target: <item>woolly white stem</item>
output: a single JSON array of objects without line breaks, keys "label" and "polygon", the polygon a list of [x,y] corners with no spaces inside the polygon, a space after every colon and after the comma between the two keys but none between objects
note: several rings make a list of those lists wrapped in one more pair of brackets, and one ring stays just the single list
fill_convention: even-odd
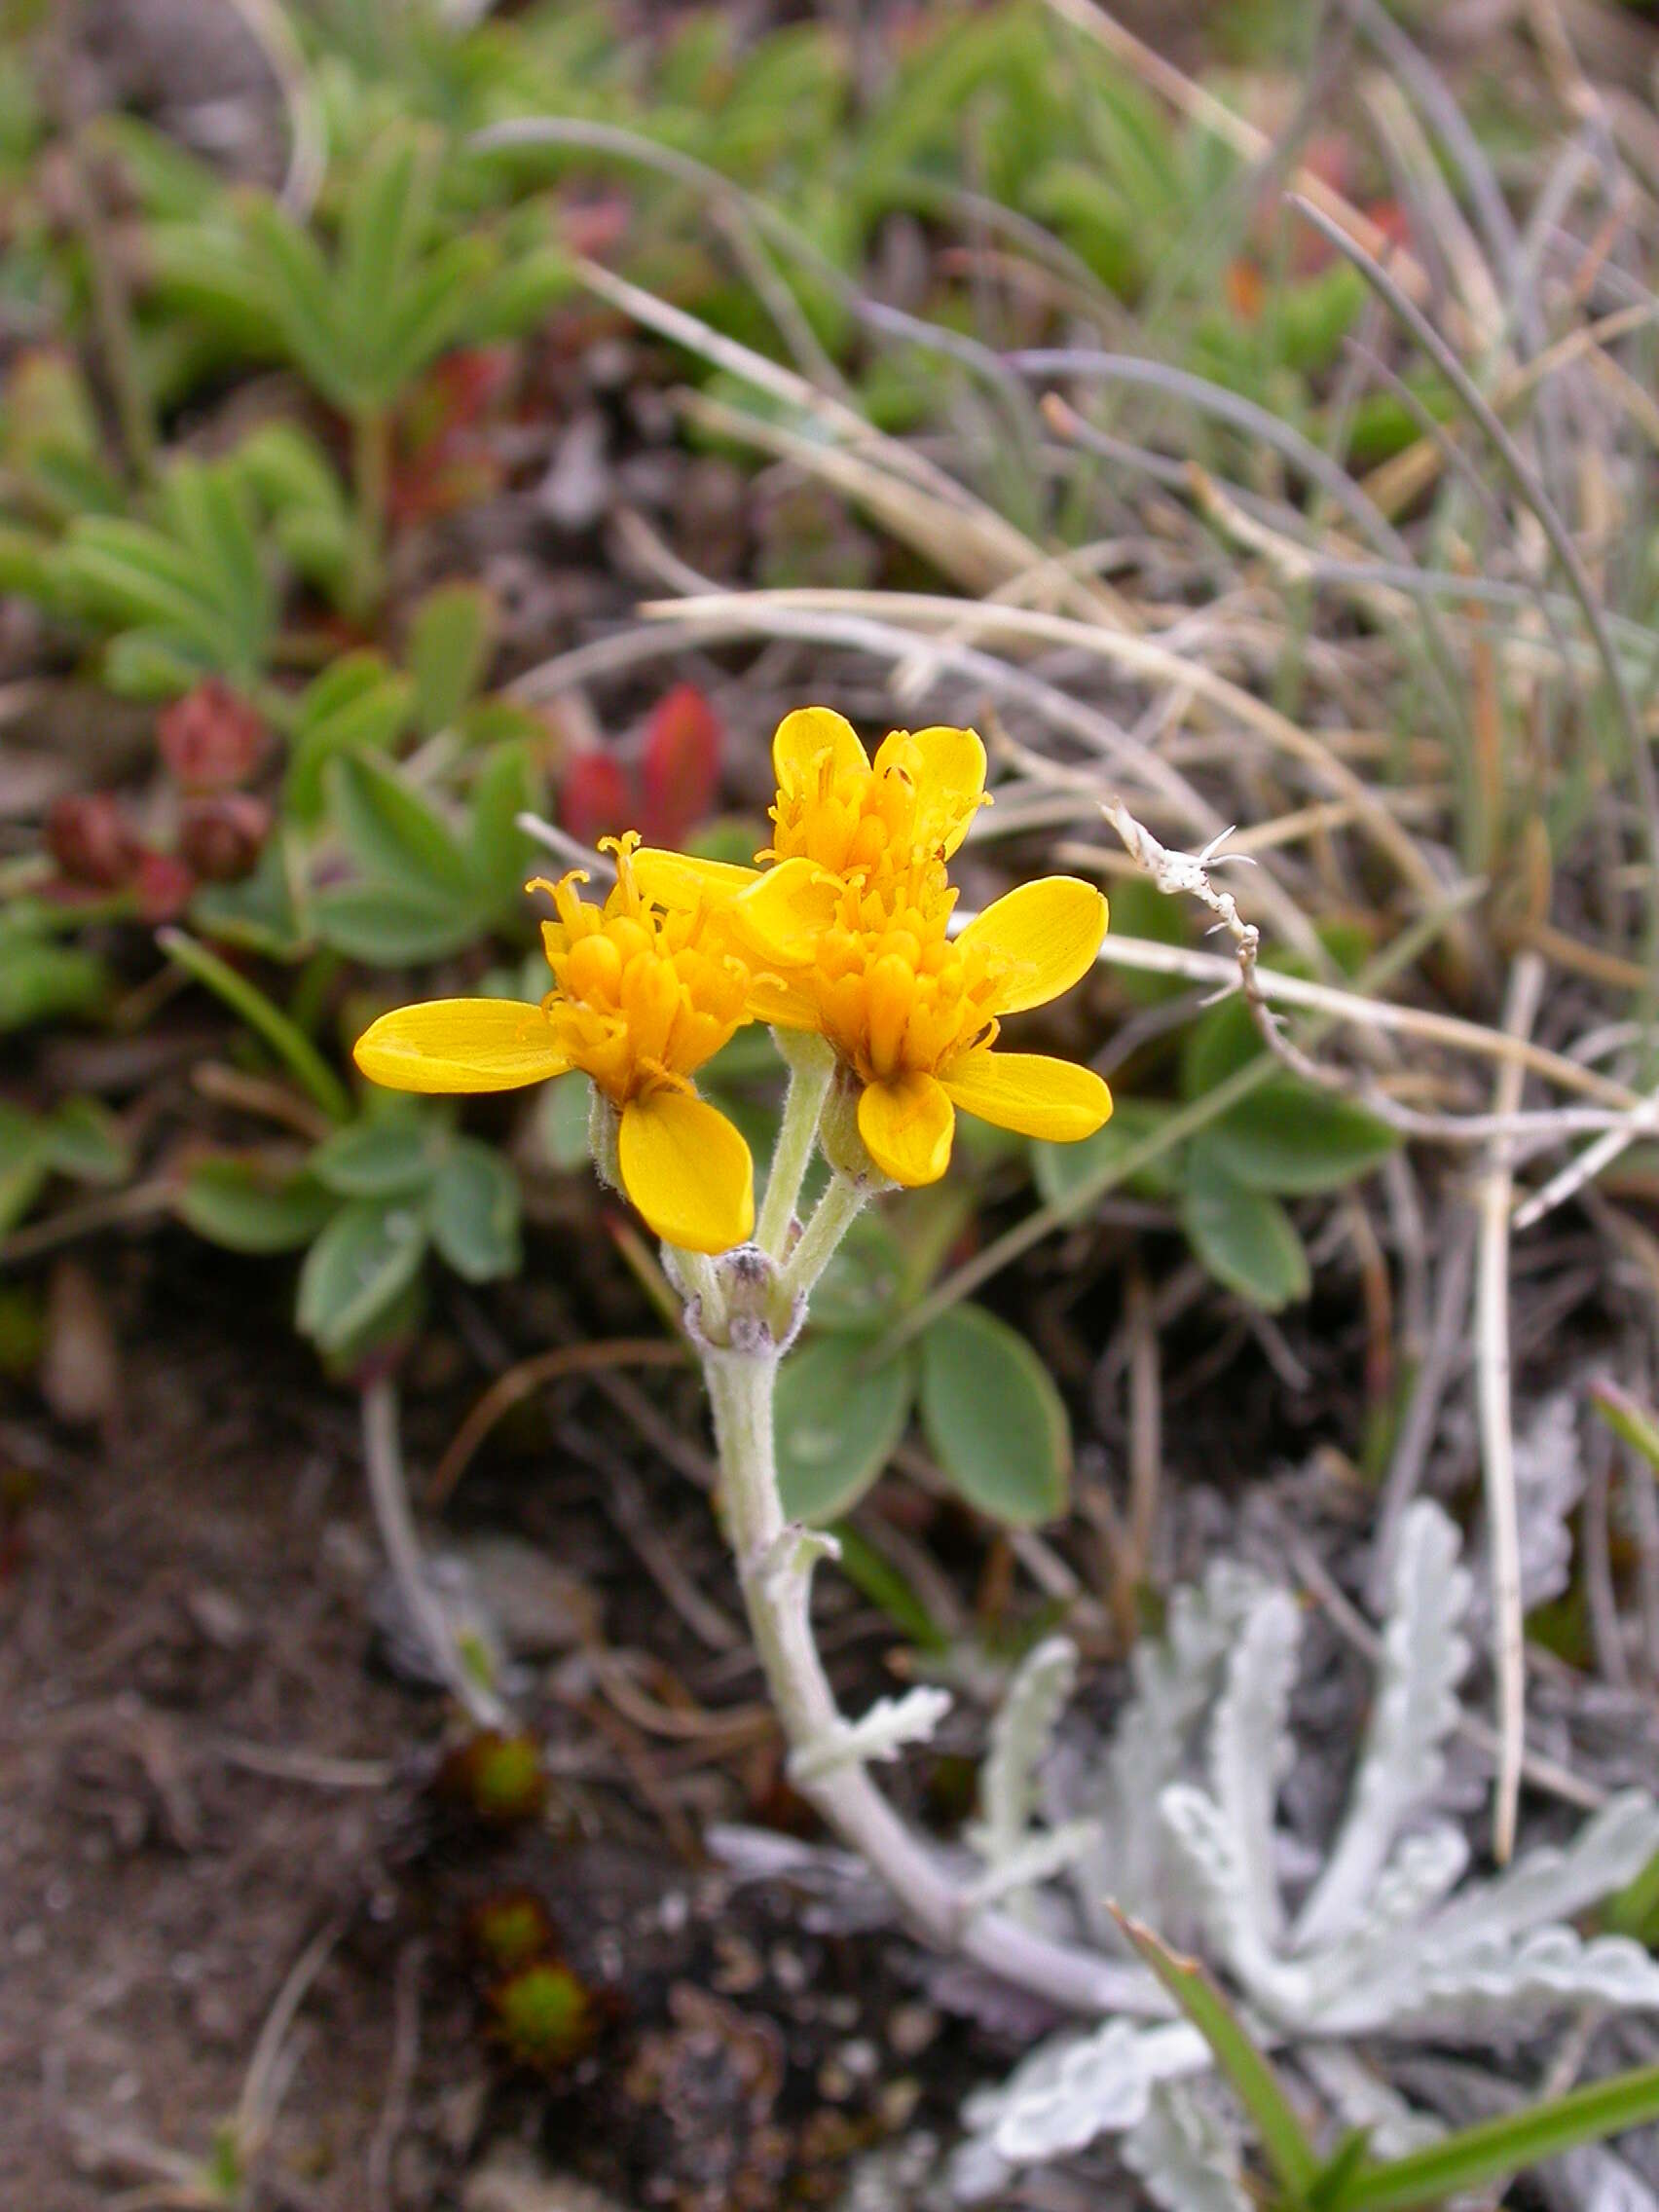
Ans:
[{"label": "woolly white stem", "polygon": [[775,1031],[773,1036],[791,1068],[789,1089],[756,1231],[756,1240],[772,1259],[782,1261],[803,1182],[814,1150],[820,1116],[835,1069],[834,1053],[828,1044],[816,1037],[785,1038]]},{"label": "woolly white stem", "polygon": [[[704,1356],[721,1467],[721,1499],[750,1624],[770,1693],[792,1750],[806,1751],[844,1726],[814,1641],[810,1615],[811,1573],[829,1541],[784,1520],[774,1457],[774,1392],[779,1354],[713,1347]],[[1070,2010],[1092,2015],[1116,2009],[1158,2015],[1169,2009],[1161,1993],[1141,1972],[1051,1940],[996,1911],[979,1911],[905,1825],[859,1763],[797,1778],[797,1786],[840,1838],[867,1860],[917,1932],[936,1946],[956,1949],[986,1971]],[[848,1178],[836,1177],[847,1221],[857,1211],[844,1193],[863,1195]],[[825,1225],[826,1260],[835,1243]],[[822,1204],[808,1235],[825,1217]]]}]

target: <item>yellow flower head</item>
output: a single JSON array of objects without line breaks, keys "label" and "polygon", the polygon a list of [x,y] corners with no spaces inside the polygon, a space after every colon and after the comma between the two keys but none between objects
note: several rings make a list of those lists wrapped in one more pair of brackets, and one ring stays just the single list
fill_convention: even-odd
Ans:
[{"label": "yellow flower head", "polygon": [[1107,902],[1094,887],[1075,878],[1047,878],[1010,892],[952,940],[947,927],[956,897],[944,868],[984,800],[984,747],[973,731],[940,727],[890,734],[870,761],[849,723],[827,708],[804,708],[785,718],[774,738],[774,845],[756,857],[772,866],[752,869],[652,850],[638,857],[650,895],[671,905],[725,904],[756,969],[751,1011],[771,1023],[824,1034],[860,1088],[859,1131],[880,1171],[904,1186],[937,1181],[949,1161],[957,1107],[1004,1127],[1053,1141],[1076,1141],[1095,1131],[1112,1112],[1109,1088],[1092,1071],[1051,1057],[992,1051],[1001,1017],[1052,1000],[1088,972],[1107,927]]},{"label": "yellow flower head", "polygon": [[[781,973],[757,972],[751,1001],[756,1014],[779,1026],[811,1029],[826,1037],[859,1087],[858,1126],[866,1151],[883,1174],[907,1187],[935,1182],[948,1165],[958,1108],[1003,1127],[1052,1141],[1074,1141],[1093,1133],[1111,1113],[1110,1091],[1093,1071],[1057,1058],[994,1051],[1002,1017],[1048,1002],[1077,982],[1092,964],[1107,924],[1106,901],[1091,884],[1057,876],[1022,885],[995,903],[952,940],[946,927],[953,899],[936,863],[922,862],[899,881],[843,889],[832,923],[817,935],[810,964],[787,967],[773,947]],[[780,944],[793,944],[798,933],[786,923]]]},{"label": "yellow flower head", "polygon": [[601,908],[576,895],[583,871],[528,886],[552,893],[558,919],[543,923],[543,940],[556,986],[539,1005],[482,998],[435,1001],[395,1010],[377,1020],[357,1043],[353,1056],[365,1076],[390,1088],[426,1092],[467,1093],[510,1089],[580,1069],[618,1112],[618,1159],[623,1186],[656,1235],[685,1249],[716,1253],[746,1240],[753,1231],[753,1175],[748,1147],[730,1121],[695,1094],[690,1079],[749,1017],[750,971],[733,946],[727,922],[706,906],[663,914],[642,893],[632,861],[638,838],[608,841],[617,858],[617,882]]},{"label": "yellow flower head", "polygon": [[957,851],[984,798],[984,746],[974,731],[944,726],[889,733],[871,762],[848,721],[830,709],[814,707],[794,711],[780,723],[772,745],[778,793],[771,809],[774,842],[757,856],[768,867],[746,867],[649,848],[638,856],[639,873],[650,897],[674,907],[716,902],[729,909],[739,930],[772,959],[806,960],[820,932],[830,925],[844,888],[897,882],[927,863],[945,897],[944,863]]}]

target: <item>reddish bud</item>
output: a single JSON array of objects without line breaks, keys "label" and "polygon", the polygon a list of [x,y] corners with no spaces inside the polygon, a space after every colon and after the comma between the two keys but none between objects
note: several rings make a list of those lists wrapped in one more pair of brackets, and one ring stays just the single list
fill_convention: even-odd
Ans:
[{"label": "reddish bud", "polygon": [[181,857],[199,877],[215,882],[232,882],[245,877],[255,866],[271,831],[272,811],[262,799],[242,792],[226,792],[186,801],[180,822],[179,848]]},{"label": "reddish bud", "polygon": [[693,684],[676,685],[658,704],[649,719],[641,764],[643,829],[648,842],[674,845],[710,813],[718,786],[722,739],[721,725],[706,698]]},{"label": "reddish bud", "polygon": [[256,770],[266,751],[267,733],[263,720],[253,706],[219,679],[211,677],[172,704],[158,719],[158,740],[162,757],[169,772],[185,790],[218,791],[243,783]]},{"label": "reddish bud", "polygon": [[47,847],[64,875],[74,882],[111,890],[127,883],[137,866],[143,847],[112,793],[66,794],[54,801],[47,818],[45,835]]},{"label": "reddish bud", "polygon": [[176,919],[185,909],[196,887],[196,876],[183,861],[171,855],[146,850],[140,854],[132,877],[132,886],[140,912],[146,921],[157,924]]},{"label": "reddish bud", "polygon": [[592,843],[603,834],[616,834],[633,826],[634,800],[627,777],[613,756],[596,751],[579,755],[569,763],[561,782],[559,810],[563,827],[583,843]]}]

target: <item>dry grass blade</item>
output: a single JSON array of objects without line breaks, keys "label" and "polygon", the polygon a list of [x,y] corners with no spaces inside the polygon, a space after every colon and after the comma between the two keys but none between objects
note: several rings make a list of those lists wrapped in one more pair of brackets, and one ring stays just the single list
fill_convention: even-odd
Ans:
[{"label": "dry grass blade", "polygon": [[1659,856],[1659,785],[1645,740],[1593,584],[1577,547],[1546,493],[1533,474],[1523,452],[1449,345],[1383,268],[1305,199],[1290,202],[1343,254],[1405,324],[1447,380],[1488,440],[1518,494],[1535,517],[1564,571],[1590,632],[1623,735],[1630,766],[1645,812],[1649,855]]},{"label": "dry grass blade", "polygon": [[[1509,1155],[1499,1139],[1480,1190],[1475,1306],[1477,1393],[1493,1582],[1493,1631],[1500,1742],[1493,1823],[1493,1853],[1501,1864],[1513,1855],[1524,1750],[1525,1688],[1519,1525],[1511,1402],[1509,1244],[1512,1171]],[[1533,953],[1522,953],[1512,969],[1504,1011],[1504,1030],[1520,1037],[1533,1027],[1547,975],[1543,962]],[[1512,1061],[1500,1070],[1493,1088],[1493,1112],[1512,1113],[1519,1103],[1524,1074]]]}]

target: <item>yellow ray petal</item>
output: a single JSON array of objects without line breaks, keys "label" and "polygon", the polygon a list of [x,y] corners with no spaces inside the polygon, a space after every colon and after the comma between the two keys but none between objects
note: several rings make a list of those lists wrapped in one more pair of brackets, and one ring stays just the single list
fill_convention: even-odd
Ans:
[{"label": "yellow ray petal", "polygon": [[757,879],[757,869],[659,848],[641,847],[632,855],[631,866],[636,883],[645,899],[664,908],[679,910],[723,906]]},{"label": "yellow ray petal", "polygon": [[954,1128],[954,1109],[940,1083],[929,1074],[909,1072],[890,1083],[867,1086],[859,1097],[858,1129],[874,1163],[891,1180],[907,1188],[939,1181],[948,1164]]},{"label": "yellow ray petal", "polygon": [[1075,1142],[1093,1134],[1110,1117],[1113,1102],[1107,1084],[1091,1070],[1058,1058],[977,1048],[963,1054],[940,1070],[940,1083],[957,1107],[997,1126],[1052,1142]]},{"label": "yellow ray petal", "polygon": [[890,733],[876,754],[874,765],[878,774],[888,765],[903,765],[914,784],[918,798],[917,833],[926,846],[939,846],[946,859],[958,850],[983,799],[986,760],[983,743],[974,730],[937,724],[912,733]]},{"label": "yellow ray petal", "polygon": [[831,757],[833,780],[866,774],[869,760],[852,725],[838,713],[824,707],[805,707],[790,713],[778,726],[773,739],[773,764],[780,790],[793,794],[801,791],[814,762],[827,752]]},{"label": "yellow ray petal", "polygon": [[354,1045],[356,1066],[373,1082],[393,1089],[429,1093],[478,1093],[521,1088],[565,1073],[571,1063],[555,1043],[548,1020],[538,1005],[487,997],[431,1001],[395,1010],[378,1018]]},{"label": "yellow ray petal", "polygon": [[813,960],[818,942],[834,918],[841,888],[836,878],[804,858],[791,858],[764,871],[737,897],[730,910],[738,932],[758,956],[786,967],[804,966]]},{"label": "yellow ray petal", "polygon": [[618,1143],[619,1167],[625,1192],[657,1236],[685,1250],[715,1254],[748,1240],[754,1227],[753,1169],[748,1146],[736,1127],[716,1107],[688,1092],[661,1089],[630,1103],[622,1110]]},{"label": "yellow ray petal", "polygon": [[803,976],[788,976],[762,969],[753,976],[745,1008],[750,1017],[779,1028],[814,1031],[821,1026],[822,1013],[817,995]]},{"label": "yellow ray petal", "polygon": [[980,949],[1008,967],[988,1011],[1000,1016],[1050,1002],[1075,984],[1091,967],[1107,928],[1108,903],[1096,887],[1079,879],[1056,875],[1019,885],[985,908],[962,933],[961,945]]}]

